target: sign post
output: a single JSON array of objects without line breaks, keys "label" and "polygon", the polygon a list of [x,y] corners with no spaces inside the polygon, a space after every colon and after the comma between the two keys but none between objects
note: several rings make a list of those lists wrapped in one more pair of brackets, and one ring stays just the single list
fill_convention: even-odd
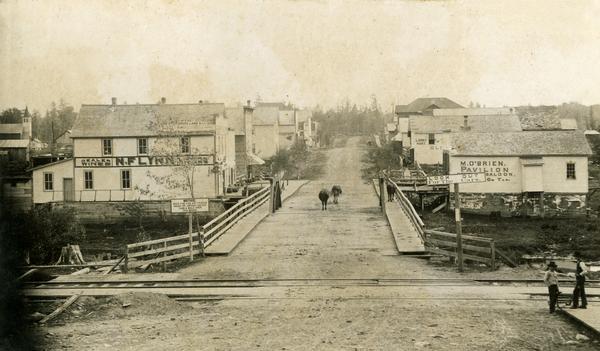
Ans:
[{"label": "sign post", "polygon": [[[189,256],[190,262],[193,261],[194,254],[193,253],[193,214],[196,212],[207,212],[209,209],[209,201],[207,197],[202,199],[175,199],[171,200],[171,213],[188,213],[189,241]],[[198,234],[199,238],[199,242],[201,246],[204,244],[201,236],[204,234],[199,232]],[[203,254],[203,248],[202,246],[199,251]]]},{"label": "sign post", "polygon": [[454,184],[455,208],[456,238],[456,243],[458,267],[458,272],[463,272],[464,267],[463,264],[462,228],[462,223],[460,207],[460,195],[459,184],[464,183],[478,183],[486,181],[485,173],[463,173],[461,174],[456,174],[436,176],[427,177],[427,185],[437,185]]},{"label": "sign post", "polygon": [[462,226],[460,208],[460,200],[459,183],[454,183],[455,203],[455,217],[457,240],[457,249],[458,271],[463,273],[463,260],[462,237]]}]

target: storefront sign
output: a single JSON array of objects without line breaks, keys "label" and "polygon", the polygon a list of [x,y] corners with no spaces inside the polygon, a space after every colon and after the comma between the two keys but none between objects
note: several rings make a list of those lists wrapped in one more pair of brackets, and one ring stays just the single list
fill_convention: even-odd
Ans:
[{"label": "storefront sign", "polygon": [[508,182],[515,176],[514,172],[511,168],[505,161],[497,160],[476,160],[471,161],[460,161],[460,167],[461,173],[475,173],[484,172],[486,175],[487,181]]},{"label": "storefront sign", "polygon": [[92,157],[88,158],[84,157],[75,157],[75,167],[95,168],[98,167],[142,167],[165,166],[196,165],[213,165],[213,155],[192,155],[188,156],[182,155],[180,156],[134,156],[112,157]]},{"label": "storefront sign", "polygon": [[201,212],[205,212],[209,211],[209,198],[203,198],[201,199],[177,199],[171,200],[171,213],[180,213]]},{"label": "storefront sign", "polygon": [[427,177],[427,185],[440,185],[462,183],[480,183],[486,181],[486,173],[461,173],[463,174],[458,174],[435,176]]}]

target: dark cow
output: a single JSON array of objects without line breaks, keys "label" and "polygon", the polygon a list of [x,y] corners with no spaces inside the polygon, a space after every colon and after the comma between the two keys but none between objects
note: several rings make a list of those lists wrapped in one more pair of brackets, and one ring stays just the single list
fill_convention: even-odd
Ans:
[{"label": "dark cow", "polygon": [[322,210],[326,210],[329,197],[329,191],[326,189],[321,189],[318,195],[319,199],[321,202],[322,206]]},{"label": "dark cow", "polygon": [[395,187],[392,183],[388,181],[386,186],[387,190],[388,197],[388,201],[393,202],[395,197],[396,189]]},{"label": "dark cow", "polygon": [[333,202],[334,204],[338,204],[338,197],[342,194],[342,190],[340,185],[334,185],[331,190],[331,194],[332,193],[334,198]]}]

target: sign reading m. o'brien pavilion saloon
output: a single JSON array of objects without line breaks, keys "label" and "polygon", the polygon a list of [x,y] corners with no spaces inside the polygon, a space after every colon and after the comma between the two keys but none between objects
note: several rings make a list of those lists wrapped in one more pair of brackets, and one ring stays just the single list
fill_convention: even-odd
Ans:
[{"label": "sign reading m. o'brien pavilion saloon", "polygon": [[84,168],[118,167],[142,167],[165,166],[196,165],[211,165],[214,163],[213,159],[213,155],[185,155],[181,156],[133,156],[111,157],[75,157],[75,167]]}]

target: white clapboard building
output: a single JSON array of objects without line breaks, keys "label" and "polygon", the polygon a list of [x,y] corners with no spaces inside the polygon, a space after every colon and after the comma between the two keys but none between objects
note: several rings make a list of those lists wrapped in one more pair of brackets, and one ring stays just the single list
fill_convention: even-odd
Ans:
[{"label": "white clapboard building", "polygon": [[60,161],[33,169],[33,203],[62,202],[99,202],[145,200],[165,200],[181,198],[200,198],[214,198],[224,194],[226,187],[235,181],[235,132],[228,128],[224,105],[219,103],[167,104],[165,98],[158,104],[117,105],[115,98],[110,105],[83,105],[71,133],[74,147],[74,159]]}]

